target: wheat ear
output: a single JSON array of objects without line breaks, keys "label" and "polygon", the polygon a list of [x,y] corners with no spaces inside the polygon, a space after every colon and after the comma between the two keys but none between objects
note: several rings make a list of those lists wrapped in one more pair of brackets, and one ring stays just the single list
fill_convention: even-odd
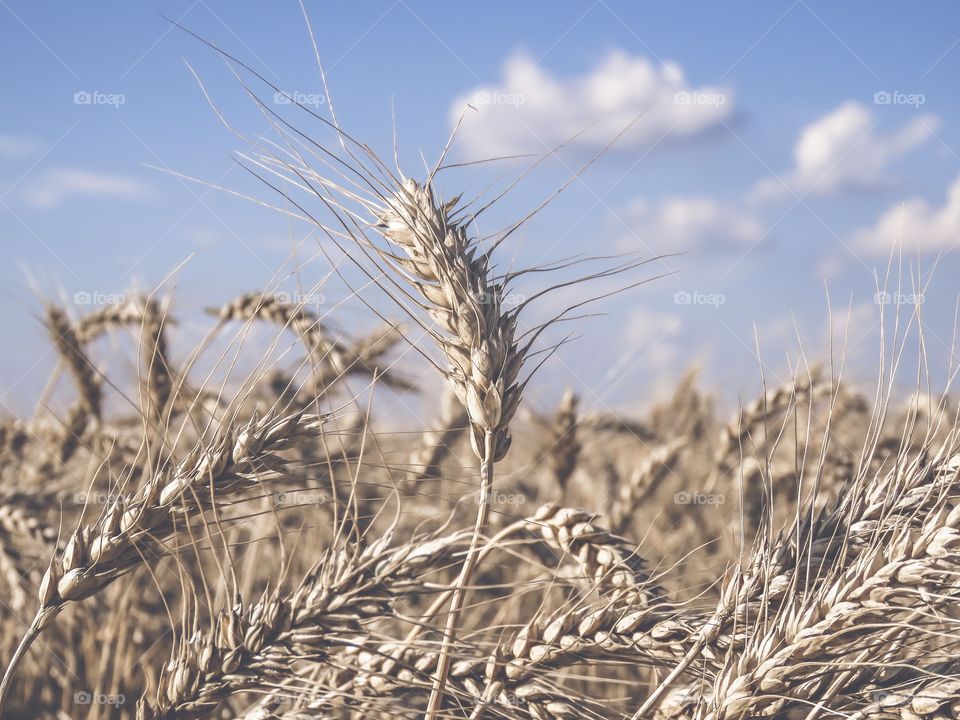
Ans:
[{"label": "wheat ear", "polygon": [[135,296],[115,304],[100,308],[84,316],[76,326],[76,336],[81,342],[89,343],[112,329],[127,326],[134,326],[140,329],[140,348],[145,370],[144,388],[150,415],[162,422],[164,413],[169,403],[174,383],[172,368],[167,350],[165,327],[168,321],[163,308],[157,300],[151,297]]},{"label": "wheat ear", "polygon": [[583,572],[583,576],[600,594],[616,598],[630,597],[637,605],[647,606],[665,597],[666,593],[651,580],[645,560],[637,553],[637,548],[628,541],[594,525],[594,515],[583,510],[547,504],[538,509],[534,515],[526,519],[527,526],[539,534],[550,546],[576,561]]},{"label": "wheat ear", "polygon": [[560,497],[564,499],[568,483],[576,468],[582,449],[577,433],[578,421],[578,399],[571,389],[566,389],[556,413],[549,434],[549,445],[547,451],[548,462],[560,491]]},{"label": "wheat ear", "polygon": [[[491,657],[465,657],[453,664],[449,678],[457,696],[474,704],[477,710],[487,705],[497,705],[492,715],[496,717],[509,709],[528,709],[529,703],[534,702],[550,714],[543,716],[531,713],[533,717],[580,717],[564,714],[563,700],[549,690],[541,680],[549,672],[584,663],[624,660],[625,654],[638,666],[659,668],[668,667],[683,656],[701,618],[687,617],[666,601],[655,606],[637,605],[632,597],[623,602],[604,600],[578,608],[567,609],[532,619],[505,639]],[[430,679],[440,659],[439,653],[421,649],[418,645],[403,641],[382,644],[356,653],[358,673],[312,705],[311,709],[329,710],[330,703],[350,691],[375,697],[393,692],[406,692]]]},{"label": "wheat ear", "polygon": [[706,483],[706,491],[711,493],[723,477],[730,475],[739,463],[741,450],[749,450],[751,439],[755,438],[755,434],[762,431],[765,437],[768,423],[774,418],[783,416],[803,398],[812,401],[815,395],[832,389],[830,384],[821,382],[823,371],[815,366],[810,372],[808,376],[796,378],[782,384],[771,391],[765,392],[740,409],[736,416],[723,428],[720,436],[713,467]]},{"label": "wheat ear", "polygon": [[101,414],[101,391],[99,382],[92,364],[85,354],[73,326],[62,309],[52,305],[47,307],[47,322],[57,350],[66,363],[78,389],[85,410],[95,419],[99,419]]}]

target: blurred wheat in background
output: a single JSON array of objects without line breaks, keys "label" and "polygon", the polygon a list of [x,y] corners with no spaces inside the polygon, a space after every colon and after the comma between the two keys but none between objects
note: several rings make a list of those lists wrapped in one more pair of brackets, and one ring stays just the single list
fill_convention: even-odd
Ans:
[{"label": "blurred wheat in background", "polygon": [[[176,347],[168,331],[179,321],[172,292],[130,293],[98,308],[47,305],[41,318],[60,362],[45,394],[68,383],[72,400],[65,412],[1,420],[0,519],[2,714],[4,718],[278,719],[311,718],[661,718],[952,718],[960,716],[957,601],[960,593],[960,454],[957,409],[945,391],[900,398],[890,390],[904,336],[881,350],[875,391],[868,395],[846,383],[838,357],[800,363],[789,381],[727,413],[718,411],[691,369],[668,398],[640,416],[585,411],[571,390],[551,413],[524,405],[526,385],[586,315],[588,303],[654,279],[644,257],[580,258],[532,268],[515,268],[510,247],[520,228],[565,186],[546,188],[547,202],[497,234],[481,235],[477,220],[501,195],[466,200],[442,186],[446,155],[410,177],[341,127],[333,110],[322,117],[291,97],[282,115],[258,97],[283,91],[217,47],[275,131],[274,141],[242,156],[245,167],[264,182],[261,201],[314,227],[324,252],[341,254],[369,291],[391,299],[392,317],[371,306],[383,327],[368,335],[333,332],[337,309],[320,311],[307,299],[323,282],[309,277],[294,295],[272,286],[212,307],[208,330],[196,347]],[[381,392],[413,395],[424,389],[408,368],[417,363],[440,374],[447,394],[426,403],[437,415],[431,426],[382,429],[375,410]],[[106,371],[107,340],[121,335],[136,349],[137,371],[131,378]],[[544,317],[530,311],[555,289],[583,288],[584,298]],[[518,303],[510,295],[515,281],[534,277],[539,284]],[[267,331],[268,342],[253,342],[255,326]]]}]

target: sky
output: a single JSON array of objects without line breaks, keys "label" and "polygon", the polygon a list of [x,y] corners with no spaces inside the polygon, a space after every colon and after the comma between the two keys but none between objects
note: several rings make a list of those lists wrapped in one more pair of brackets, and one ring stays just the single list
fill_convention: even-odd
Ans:
[{"label": "sky", "polygon": [[[548,408],[569,385],[593,408],[630,412],[664,396],[683,371],[696,366],[705,385],[726,402],[749,399],[762,382],[781,383],[799,362],[846,356],[845,375],[866,384],[876,372],[878,356],[922,316],[924,356],[911,339],[903,356],[907,386],[917,381],[908,369],[920,363],[941,388],[952,370],[960,223],[960,97],[954,89],[960,58],[960,6],[951,2],[814,1],[694,2],[305,2],[329,86],[322,85],[307,25],[298,2],[38,2],[0,0],[0,93],[0,285],[6,310],[0,316],[0,412],[29,413],[55,364],[39,318],[44,300],[67,301],[77,316],[128,292],[161,289],[181,320],[172,337],[185,354],[210,322],[198,310],[265,287],[307,286],[339,332],[355,332],[376,322],[363,303],[341,301],[352,293],[316,229],[219,186],[270,204],[283,202],[238,163],[253,138],[272,134],[247,88],[309,135],[323,135],[323,125],[295,102],[325,118],[334,106],[341,126],[389,160],[396,153],[406,175],[417,178],[436,161],[460,120],[448,158],[452,164],[522,155],[443,172],[437,184],[450,197],[522,179],[475,228],[485,235],[507,226],[565,188],[501,248],[504,264],[534,265],[578,255],[648,257],[652,260],[626,277],[555,294],[530,310],[532,322],[587,296],[650,280],[589,307],[596,315],[564,326],[558,339],[570,338],[542,369],[530,390],[531,403]],[[233,66],[174,22],[222,48],[260,73],[268,85]],[[363,297],[390,315],[373,287]],[[516,290],[529,297],[543,277]]]}]

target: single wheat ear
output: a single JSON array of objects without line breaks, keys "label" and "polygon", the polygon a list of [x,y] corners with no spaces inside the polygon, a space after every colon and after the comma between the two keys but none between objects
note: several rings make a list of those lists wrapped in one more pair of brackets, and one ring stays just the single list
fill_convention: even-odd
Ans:
[{"label": "single wheat ear", "polygon": [[[425,301],[423,306],[439,328],[434,336],[447,361],[446,378],[466,410],[472,429],[472,446],[478,457],[496,462],[505,456],[510,444],[509,425],[519,405],[522,389],[517,380],[529,348],[521,348],[515,337],[518,313],[506,307],[507,287],[491,273],[489,257],[468,234],[465,226],[456,221],[457,201],[441,204],[430,185],[406,180],[388,201],[388,207],[380,212],[380,228],[384,237],[407,256],[381,254],[412,283]],[[492,435],[493,456],[488,457],[484,447],[486,434]]]},{"label": "single wheat ear", "polygon": [[506,308],[507,282],[492,273],[490,258],[458,219],[458,200],[440,202],[430,183],[421,184],[409,179],[403,182],[378,212],[379,229],[391,248],[378,250],[380,258],[413,286],[422,299],[420,306],[435,323],[430,332],[447,362],[445,377],[467,413],[472,446],[480,462],[480,494],[474,536],[452,598],[432,694],[428,705],[427,718],[433,718],[439,709],[450,664],[449,650],[455,641],[461,608],[477,561],[478,538],[485,532],[489,510],[489,496],[493,487],[493,465],[505,456],[510,446],[510,423],[519,406],[524,384],[518,379],[533,340],[522,346],[515,337],[519,310]]},{"label": "single wheat ear", "polygon": [[651,580],[644,560],[637,553],[637,548],[628,541],[592,524],[595,516],[580,509],[546,504],[539,508],[533,516],[524,519],[528,528],[541,536],[547,544],[559,551],[565,557],[573,558],[581,567],[583,578],[600,593],[614,597],[631,596],[639,604],[646,606],[666,596],[665,592]]},{"label": "single wheat ear", "polygon": [[568,483],[576,469],[582,449],[582,445],[578,437],[578,408],[579,400],[569,387],[565,392],[547,432],[547,445],[542,453],[546,458],[559,488],[561,500],[565,495]]}]

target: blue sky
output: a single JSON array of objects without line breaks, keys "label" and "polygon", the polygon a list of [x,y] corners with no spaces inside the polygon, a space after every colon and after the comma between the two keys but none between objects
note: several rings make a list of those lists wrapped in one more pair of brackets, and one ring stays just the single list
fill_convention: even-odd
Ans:
[{"label": "blue sky", "polygon": [[[850,327],[850,376],[869,379],[879,351],[879,310],[911,315],[920,293],[910,287],[877,298],[872,273],[885,270],[890,245],[902,235],[904,257],[925,282],[936,265],[921,305],[932,373],[941,383],[950,368],[960,233],[960,98],[954,89],[960,55],[960,6],[950,2],[548,2],[469,4],[411,1],[307,3],[336,110],[345,129],[389,157],[395,116],[401,160],[409,176],[438,155],[460,110],[474,105],[452,154],[457,161],[523,152],[541,154],[582,129],[587,131],[499,203],[484,232],[509,223],[560,185],[630,119],[644,113],[628,134],[527,227],[514,250],[519,264],[582,253],[683,253],[648,265],[641,273],[670,275],[597,306],[605,315],[577,326],[578,339],[553,359],[531,392],[534,403],[549,404],[570,384],[596,405],[629,409],[649,402],[688,366],[700,365],[706,382],[728,400],[755,391],[760,377],[757,342],[769,381],[779,380],[798,353],[797,333],[811,361],[824,356],[830,336],[827,292],[835,328]],[[3,114],[0,118],[0,285],[8,311],[0,315],[0,331],[9,344],[0,357],[0,396],[5,410],[27,411],[53,365],[37,316],[41,297],[105,296],[160,285],[175,292],[175,313],[187,316],[181,339],[197,336],[202,317],[188,309],[219,304],[235,294],[265,287],[289,271],[291,246],[311,231],[267,209],[149,167],[159,167],[275,200],[233,160],[246,144],[223,127],[186,63],[190,64],[230,125],[254,135],[270,129],[218,55],[162,18],[171,17],[255,67],[270,81],[325,114],[329,109],[298,2],[0,2]],[[451,194],[524,171],[529,159],[451,172],[441,183]],[[330,270],[313,237],[297,250],[304,284],[319,282]],[[338,314],[343,330],[371,323],[358,306]],[[291,115],[306,132],[320,129],[305,113]],[[331,281],[323,294],[333,303],[344,290]]]}]

